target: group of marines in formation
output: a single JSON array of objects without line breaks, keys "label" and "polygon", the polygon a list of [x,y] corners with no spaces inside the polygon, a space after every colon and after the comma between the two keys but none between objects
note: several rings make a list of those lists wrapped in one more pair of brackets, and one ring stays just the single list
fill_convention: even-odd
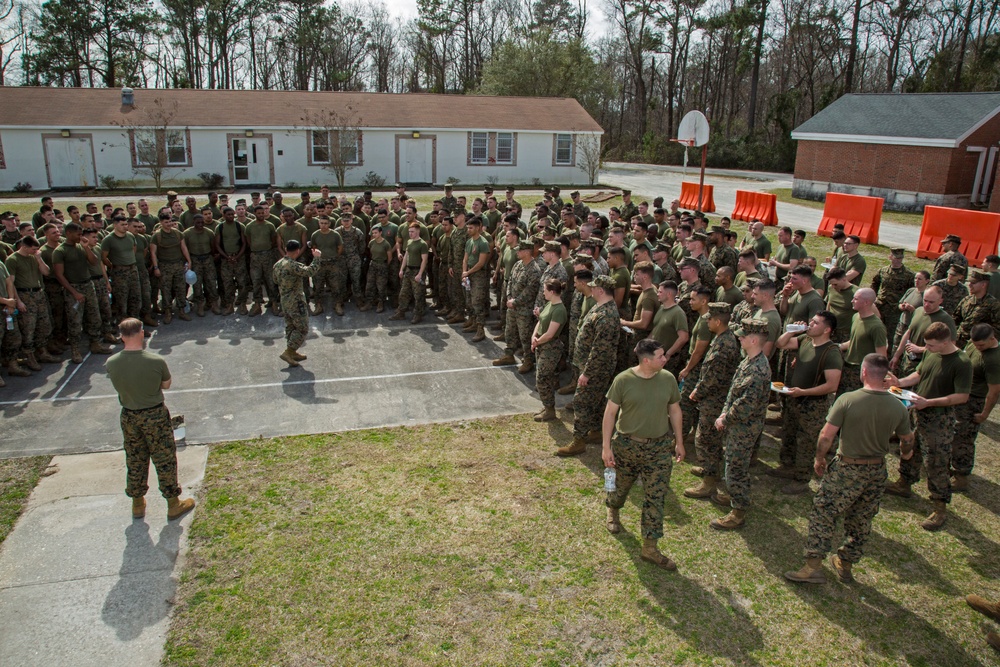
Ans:
[{"label": "group of marines in formation", "polygon": [[[11,318],[3,331],[0,359],[9,375],[26,375],[70,350],[72,362],[81,364],[84,332],[93,354],[109,354],[119,321],[137,317],[147,328],[204,315],[284,316],[287,346],[280,357],[292,367],[301,363],[309,316],[354,305],[359,311],[392,309],[391,319],[421,323],[428,307],[480,343],[490,334],[505,350],[492,364],[534,374],[542,407],[535,420],[555,420],[555,395],[572,395],[573,441],[556,452],[571,457],[600,441],[605,462],[618,468],[618,489],[608,495],[608,530],[620,531],[618,511],[636,477],[644,476],[643,557],[669,569],[676,566],[657,550],[671,468],[693,442],[700,483],[683,493],[730,509],[711,524],[722,531],[741,527],[751,506],[750,480],[766,419],[782,423],[780,465],[767,473],[786,480],[785,494],[807,493],[811,476],[826,476],[814,504],[804,570],[787,575],[797,581],[822,581],[821,558],[829,551],[836,515],[845,514],[846,541],[833,560],[840,577],[850,579],[851,565],[859,560],[883,491],[909,498],[925,464],[934,510],[921,526],[932,531],[944,525],[952,492],[967,490],[978,429],[1000,398],[1000,353],[995,332],[1000,325],[1000,257],[991,255],[971,270],[954,235],[945,238],[933,272],[909,270],[902,249],[889,250],[890,265],[870,275],[857,237],[834,229],[830,256],[820,268],[801,245],[806,233],[780,227],[774,247],[757,221],[740,240],[725,217],[711,227],[705,215],[680,211],[678,201],[634,204],[628,190],[606,215],[590,210],[576,191],[565,204],[554,187],[528,212],[509,189],[501,200],[488,188],[470,202],[448,188],[423,216],[400,184],[392,198],[336,198],[324,187],[317,201],[307,192],[291,207],[278,192],[229,203],[227,196],[210,193],[206,205],[170,192],[166,204],[152,215],[148,202],[57,211],[47,197],[31,221],[0,213],[0,304]],[[891,437],[900,440],[899,478],[887,486],[884,458]],[[907,404],[884,390],[915,389]]]}]

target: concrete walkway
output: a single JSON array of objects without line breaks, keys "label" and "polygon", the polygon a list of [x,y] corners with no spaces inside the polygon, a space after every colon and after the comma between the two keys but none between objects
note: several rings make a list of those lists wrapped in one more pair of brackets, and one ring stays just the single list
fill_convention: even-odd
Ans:
[{"label": "concrete walkway", "polygon": [[[140,667],[160,664],[179,572],[187,546],[187,530],[197,509],[175,522],[166,521],[166,504],[156,490],[155,472],[151,470],[146,519],[131,520],[131,502],[124,494],[125,473],[124,454],[119,452],[54,457],[52,464],[58,471],[39,481],[17,526],[0,548],[0,665],[11,667]],[[204,476],[208,447],[183,447],[178,451],[179,475],[185,496],[194,495]]]}]

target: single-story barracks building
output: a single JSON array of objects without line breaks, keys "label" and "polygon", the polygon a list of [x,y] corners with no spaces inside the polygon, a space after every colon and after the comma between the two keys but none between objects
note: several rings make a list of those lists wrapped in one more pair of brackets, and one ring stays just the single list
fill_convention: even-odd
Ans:
[{"label": "single-story barracks building", "polygon": [[358,186],[370,171],[391,183],[440,184],[451,178],[469,184],[589,183],[584,166],[588,144],[600,140],[603,130],[575,99],[337,92],[0,87],[0,190],[12,190],[17,183],[30,183],[34,189],[84,189],[98,186],[107,175],[139,186],[152,185],[152,168],[162,170],[162,185],[200,183],[199,173],[218,173],[230,187],[337,184],[332,166],[346,165],[345,185]]}]

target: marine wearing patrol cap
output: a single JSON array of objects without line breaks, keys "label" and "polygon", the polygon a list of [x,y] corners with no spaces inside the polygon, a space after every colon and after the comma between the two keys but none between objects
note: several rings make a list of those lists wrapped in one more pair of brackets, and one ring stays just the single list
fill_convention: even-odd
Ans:
[{"label": "marine wearing patrol cap", "polygon": [[708,304],[708,312],[709,316],[729,315],[732,309],[729,303],[725,302],[712,302]]},{"label": "marine wearing patrol cap", "polygon": [[754,318],[746,318],[741,321],[739,328],[734,331],[736,336],[758,335],[767,336],[769,332],[768,323],[766,320]]}]

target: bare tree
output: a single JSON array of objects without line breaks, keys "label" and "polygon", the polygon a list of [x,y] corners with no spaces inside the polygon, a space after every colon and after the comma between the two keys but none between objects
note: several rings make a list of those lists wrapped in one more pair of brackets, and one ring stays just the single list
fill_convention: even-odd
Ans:
[{"label": "bare tree", "polygon": [[132,172],[138,175],[147,175],[153,180],[157,193],[161,190],[163,179],[168,169],[172,166],[187,163],[187,153],[190,149],[186,136],[187,128],[175,126],[174,121],[179,112],[179,103],[167,104],[160,98],[154,98],[148,106],[127,108],[122,108],[126,115],[126,120],[114,122],[123,130],[122,135],[130,149],[132,160]]},{"label": "bare tree", "polygon": [[347,104],[341,109],[308,110],[300,118],[301,125],[296,126],[296,130],[306,130],[306,139],[313,163],[322,165],[336,177],[339,189],[344,187],[347,172],[362,163],[362,142],[361,117],[353,105]]},{"label": "bare tree", "polygon": [[598,135],[587,135],[577,137],[577,164],[579,169],[585,173],[588,178],[589,185],[593,186],[597,181],[601,169],[603,165],[603,155],[601,143],[601,137]]}]

